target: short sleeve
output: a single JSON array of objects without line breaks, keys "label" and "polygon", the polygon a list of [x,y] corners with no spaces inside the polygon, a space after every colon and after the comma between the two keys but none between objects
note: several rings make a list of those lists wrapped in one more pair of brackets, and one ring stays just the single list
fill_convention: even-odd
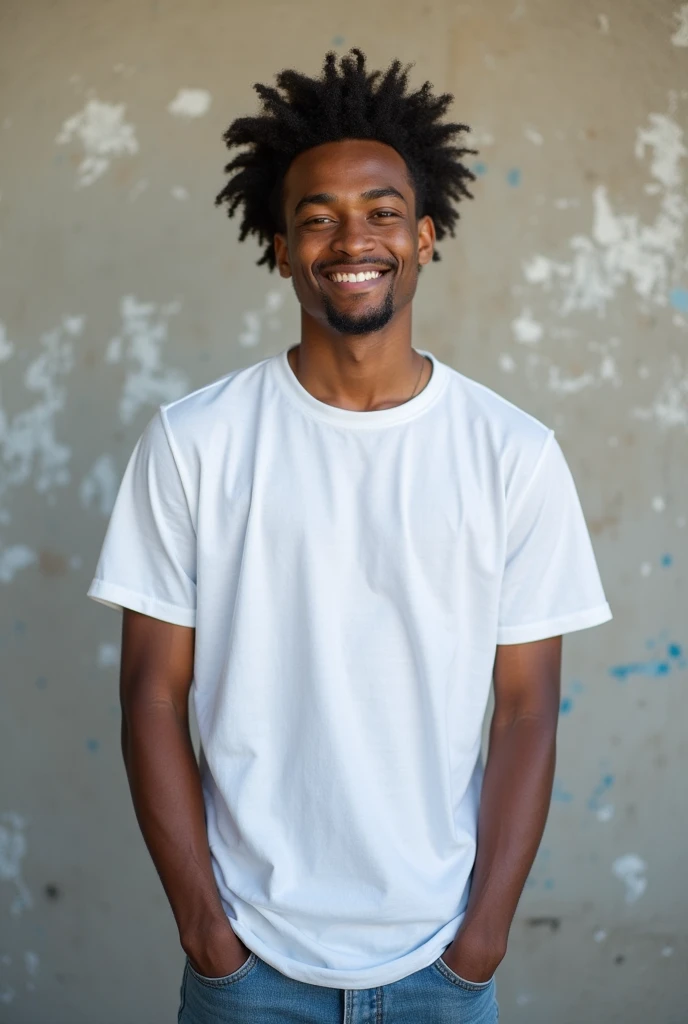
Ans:
[{"label": "short sleeve", "polygon": [[571,472],[554,434],[550,432],[529,483],[514,498],[512,510],[507,510],[507,543],[498,619],[497,644],[512,644],[538,640],[597,625],[610,620],[612,614],[603,590],[590,537]]},{"label": "short sleeve", "polygon": [[106,605],[116,608],[128,608],[178,625],[194,626],[196,614],[196,537],[189,504],[172,446],[162,408],[148,424],[133,450],[120,485],[88,596]]}]

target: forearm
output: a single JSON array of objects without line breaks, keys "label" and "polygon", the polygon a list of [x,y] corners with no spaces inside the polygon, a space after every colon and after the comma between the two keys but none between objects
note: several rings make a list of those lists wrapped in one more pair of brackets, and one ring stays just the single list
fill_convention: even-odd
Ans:
[{"label": "forearm", "polygon": [[218,894],[212,869],[207,837],[201,779],[190,735],[187,716],[178,714],[172,702],[155,702],[141,698],[125,708],[122,726],[122,749],[134,807],[141,831],[170,903],[184,948],[218,923],[227,921]]},{"label": "forearm", "polygon": [[478,823],[477,851],[467,911],[458,935],[470,935],[477,946],[504,956],[509,931],[519,899],[539,846],[545,826],[551,797],[555,763],[556,737],[556,722],[544,716],[524,716],[502,723],[493,720],[490,734],[490,745],[483,783]]}]

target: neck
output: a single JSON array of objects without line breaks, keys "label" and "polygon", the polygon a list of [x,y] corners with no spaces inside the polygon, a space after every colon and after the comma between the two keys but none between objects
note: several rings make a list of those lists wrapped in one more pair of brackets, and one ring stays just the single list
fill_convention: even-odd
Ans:
[{"label": "neck", "polygon": [[400,312],[384,330],[367,335],[355,336],[338,334],[303,311],[301,343],[289,351],[288,358],[292,370],[301,384],[313,397],[327,404],[355,411],[373,411],[392,407],[410,400],[415,387],[414,397],[423,389],[431,373],[431,363],[414,350],[411,343],[411,318],[410,307]]}]

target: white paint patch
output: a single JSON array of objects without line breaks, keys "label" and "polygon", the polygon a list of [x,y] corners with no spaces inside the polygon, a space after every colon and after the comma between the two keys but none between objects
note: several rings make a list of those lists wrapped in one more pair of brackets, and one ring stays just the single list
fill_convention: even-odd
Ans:
[{"label": "white paint patch", "polygon": [[273,331],[279,330],[281,326],[280,318],[276,315],[284,301],[283,293],[275,290],[268,293],[262,309],[255,311],[247,311],[243,316],[243,328],[239,336],[239,344],[248,348],[258,346],[265,326]]},{"label": "white paint patch", "polygon": [[686,517],[680,516],[676,518],[675,522],[677,527],[680,528],[684,528],[686,525]]},{"label": "white paint patch", "polygon": [[554,201],[555,207],[559,209],[566,209],[580,206],[580,200],[575,198],[560,198]]},{"label": "white paint patch", "polygon": [[674,952],[674,947],[667,945],[662,948],[661,953],[661,957],[669,957],[673,956]]},{"label": "white paint patch", "polygon": [[588,387],[592,386],[595,382],[594,374],[587,372],[576,377],[564,377],[559,367],[555,366],[549,366],[549,372],[548,385],[549,389],[561,396],[575,394]]},{"label": "white paint patch", "polygon": [[531,126],[526,126],[524,130],[524,137],[534,144],[539,146],[543,144],[544,139],[541,133]]},{"label": "white paint patch", "polygon": [[[66,485],[70,478],[68,466],[72,449],[58,441],[55,435],[55,420],[65,406],[66,390],[64,379],[72,370],[74,361],[73,338],[83,332],[84,318],[80,316],[65,316],[60,327],[43,334],[41,341],[41,353],[29,363],[24,376],[25,388],[37,396],[34,403],[10,418],[3,407],[0,394],[0,525],[7,525],[12,520],[6,504],[10,490],[23,485],[32,479],[37,492],[47,493],[50,501],[52,488]],[[0,581],[7,582],[21,569],[36,561],[34,553],[25,545],[18,544],[4,548],[0,545]]]},{"label": "white paint patch", "polygon": [[15,895],[9,911],[16,917],[33,905],[33,900],[28,888],[22,877],[21,864],[26,852],[27,846],[24,831],[26,822],[21,816],[13,812],[2,812],[0,816],[0,882],[7,882],[13,885],[15,889]]},{"label": "white paint patch", "polygon": [[595,942],[600,943],[604,942],[607,939],[608,935],[607,931],[603,929],[598,929],[593,936]]},{"label": "white paint patch", "polygon": [[205,115],[211,106],[211,95],[208,91],[201,89],[186,89],[179,90],[174,100],[170,102],[167,109],[172,115],[188,118],[195,118]]},{"label": "white paint patch", "polygon": [[647,886],[647,880],[645,876],[647,865],[644,860],[636,854],[630,853],[616,859],[611,867],[615,876],[626,885],[625,901],[629,904],[636,902],[645,893]]},{"label": "white paint patch", "polygon": [[598,23],[600,30],[602,34],[608,34],[610,26],[608,15],[600,13],[598,16]]},{"label": "white paint patch", "polygon": [[13,343],[9,341],[5,326],[0,321],[0,362],[6,361],[14,355],[15,349]]},{"label": "white paint patch", "polygon": [[533,997],[528,993],[519,993],[516,998],[516,1003],[519,1007],[529,1005],[533,1001]]},{"label": "white paint patch", "polygon": [[0,583],[9,583],[13,580],[16,573],[33,564],[37,561],[37,554],[27,546],[22,544],[14,544],[0,551]]},{"label": "white paint patch", "polygon": [[56,138],[57,144],[67,144],[76,138],[80,140],[84,149],[85,155],[77,171],[77,187],[85,187],[91,185],[105,174],[114,158],[136,154],[139,149],[134,127],[124,120],[125,105],[104,103],[94,98],[89,100],[82,111],[67,119]]},{"label": "white paint patch", "polygon": [[516,362],[510,354],[506,353],[502,353],[499,357],[499,367],[504,372],[511,373],[515,371],[516,367]]},{"label": "white paint patch", "polygon": [[587,371],[576,376],[565,376],[561,368],[551,363],[548,368],[548,387],[557,394],[561,396],[575,394],[588,387],[597,387],[610,383],[615,387],[620,387],[621,381],[615,359],[610,350],[620,344],[618,339],[612,338],[606,343],[590,342],[587,346],[589,350],[598,352],[600,356],[600,362],[596,371]]},{"label": "white paint patch", "polygon": [[631,414],[636,418],[647,421],[651,420],[657,423],[662,429],[666,429],[680,426],[688,427],[688,368],[684,367],[678,355],[672,354],[670,361],[670,368],[666,377],[661,383],[657,393],[649,405],[634,407]]},{"label": "white paint patch", "polygon": [[674,19],[677,23],[677,28],[671,38],[672,45],[679,47],[688,47],[688,3],[684,3],[674,14]]},{"label": "white paint patch", "polygon": [[610,804],[606,804],[599,807],[596,812],[596,816],[599,821],[603,823],[611,821],[614,815],[614,805]]},{"label": "white paint patch", "polygon": [[477,126],[472,129],[469,136],[470,140],[471,148],[490,146],[494,144],[495,140],[492,133],[481,127]]},{"label": "white paint patch", "polygon": [[24,963],[26,972],[34,978],[38,972],[40,964],[40,959],[39,955],[31,951],[25,951],[24,956]]},{"label": "white paint patch", "polygon": [[652,500],[652,507],[655,512],[662,512],[666,509],[666,504],[665,499],[661,496],[655,496]]},{"label": "white paint patch", "polygon": [[626,284],[631,284],[643,302],[663,306],[668,304],[667,289],[674,276],[673,271],[682,261],[681,249],[684,225],[688,212],[688,201],[683,194],[681,162],[688,152],[683,141],[683,130],[668,115],[651,113],[648,127],[638,129],[635,145],[635,156],[642,161],[650,151],[650,170],[659,200],[659,211],[653,223],[642,224],[637,214],[615,214],[605,186],[600,184],[592,191],[593,222],[590,236],[577,234],[570,239],[571,260],[565,262],[553,260],[541,254],[533,255],[523,266],[524,276],[530,284],[542,286],[546,292],[555,293],[552,306],[562,317],[575,312],[595,311],[602,317],[607,305]]},{"label": "white paint patch", "polygon": [[642,577],[646,577],[650,575],[652,570],[652,566],[651,563],[646,561],[641,564],[640,569],[640,573]]},{"label": "white paint patch", "polygon": [[114,643],[103,643],[99,645],[97,660],[98,667],[105,669],[119,665],[120,653],[119,648]]},{"label": "white paint patch", "polygon": [[0,990],[0,1003],[4,1005],[10,1005],[14,999],[15,995],[15,991],[8,985],[4,985]]},{"label": "white paint patch", "polygon": [[82,480],[80,487],[80,499],[83,506],[88,509],[95,501],[102,515],[108,516],[113,508],[118,486],[119,478],[113,457],[108,454],[104,454],[97,459],[86,476]]},{"label": "white paint patch", "polygon": [[516,341],[523,344],[533,344],[538,342],[542,338],[543,332],[542,326],[535,320],[529,307],[525,307],[522,311],[519,317],[513,320],[511,326]]},{"label": "white paint patch", "polygon": [[188,379],[182,372],[174,369],[164,369],[162,365],[162,350],[168,336],[168,319],[181,310],[181,303],[176,301],[159,306],[154,303],[143,303],[129,294],[121,300],[120,309],[122,321],[121,334],[110,341],[106,353],[106,362],[115,363],[125,360],[135,366],[127,375],[119,407],[120,418],[124,424],[130,423],[143,406],[161,404],[172,401],[182,396],[189,387]]},{"label": "white paint patch", "polygon": [[189,193],[188,189],[183,186],[174,186],[171,190],[172,197],[179,201],[186,201],[189,197]]}]

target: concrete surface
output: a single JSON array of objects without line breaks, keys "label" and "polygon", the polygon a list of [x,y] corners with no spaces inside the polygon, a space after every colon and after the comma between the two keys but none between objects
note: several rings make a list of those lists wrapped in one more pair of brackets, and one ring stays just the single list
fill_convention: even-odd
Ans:
[{"label": "concrete surface", "polygon": [[257,109],[252,85],[288,65],[316,73],[326,50],[362,46],[375,67],[395,57],[416,62],[413,79],[456,94],[455,116],[473,126],[475,201],[463,203],[458,237],[442,245],[443,261],[424,272],[417,301],[415,342],[554,426],[575,475],[615,620],[566,639],[557,783],[547,831],[514,925],[510,952],[498,975],[503,1024],[686,1024],[688,888],[686,884],[686,649],[688,362],[688,267],[685,128],[688,112],[688,3],[501,0],[467,3],[351,0],[344,5],[110,0],[5,0],[0,15],[0,375],[0,762],[0,1024],[162,1024],[175,1018],[182,960],[172,916],[136,826],[120,758],[117,683],[119,616],[85,598],[119,478],[136,439],[157,405],[295,342],[298,310],[288,284],[256,267],[257,245],[236,242],[237,224],[212,206],[227,157],[220,135],[233,117]]}]

